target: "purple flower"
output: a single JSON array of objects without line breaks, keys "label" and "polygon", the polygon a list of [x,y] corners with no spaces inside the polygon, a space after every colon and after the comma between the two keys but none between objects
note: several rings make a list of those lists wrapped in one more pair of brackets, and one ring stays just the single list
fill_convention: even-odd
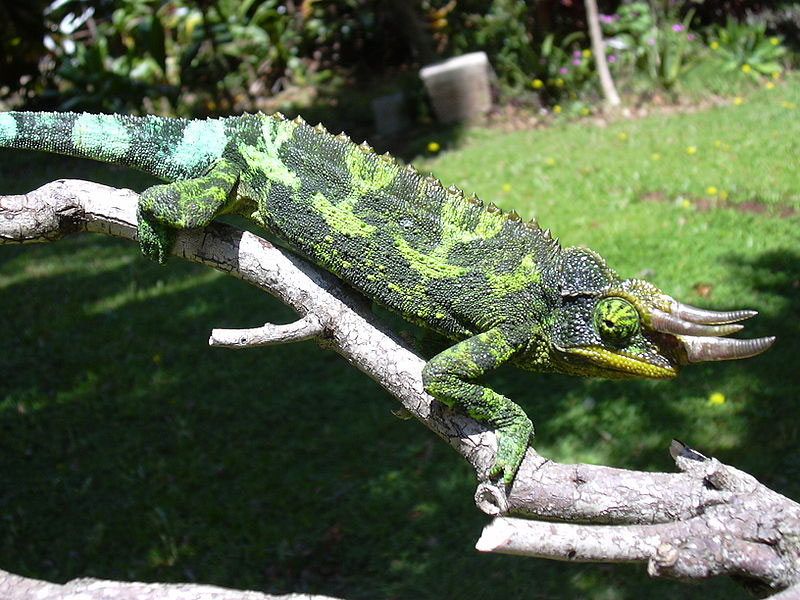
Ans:
[{"label": "purple flower", "polygon": [[579,66],[581,64],[581,60],[578,58],[576,58],[572,60],[572,64],[575,66]]},{"label": "purple flower", "polygon": [[672,31],[677,32],[682,32],[684,29],[683,25],[679,24],[673,24],[672,27]]},{"label": "purple flower", "polygon": [[646,42],[649,46],[651,46],[655,45],[655,39],[653,38],[648,38]]},{"label": "purple flower", "polygon": [[613,22],[614,20],[612,15],[605,15],[601,14],[600,16],[599,14],[599,20],[603,23],[604,23],[608,24]]},{"label": "purple flower", "polygon": [[568,72],[568,68],[564,67],[563,67],[559,69],[559,73],[563,75],[567,74]]},{"label": "purple flower", "polygon": [[580,58],[581,56],[581,51],[579,50],[574,50],[573,53],[573,57],[576,58]]},{"label": "purple flower", "polygon": [[690,33],[688,34],[687,35],[687,40],[690,41],[690,42],[695,40],[696,38],[695,34]]},{"label": "purple flower", "polygon": [[607,61],[610,63],[615,63],[617,59],[617,57],[616,56],[612,54],[607,57]]}]

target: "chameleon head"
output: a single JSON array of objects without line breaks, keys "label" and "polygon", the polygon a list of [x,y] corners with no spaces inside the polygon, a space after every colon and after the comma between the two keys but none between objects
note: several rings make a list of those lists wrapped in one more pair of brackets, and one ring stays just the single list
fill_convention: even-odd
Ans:
[{"label": "chameleon head", "polygon": [[725,337],[744,328],[739,322],[755,315],[756,311],[744,310],[718,312],[695,308],[678,302],[648,282],[637,279],[621,280],[595,252],[581,248],[564,249],[560,276],[561,304],[552,333],[551,360],[558,371],[577,375],[618,378],[635,377],[662,378],[676,376],[681,366],[689,363],[744,358],[760,354],[771,346],[776,338],[738,339]]}]

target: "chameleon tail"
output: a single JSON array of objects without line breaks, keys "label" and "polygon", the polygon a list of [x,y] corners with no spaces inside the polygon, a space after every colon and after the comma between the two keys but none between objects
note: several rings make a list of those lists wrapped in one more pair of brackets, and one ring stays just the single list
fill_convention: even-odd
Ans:
[{"label": "chameleon tail", "polygon": [[165,181],[174,181],[198,176],[220,157],[225,146],[224,124],[221,120],[192,121],[150,116],[144,117],[79,113],[29,112],[0,112],[0,147],[18,148],[45,151],[121,165],[141,170]]}]

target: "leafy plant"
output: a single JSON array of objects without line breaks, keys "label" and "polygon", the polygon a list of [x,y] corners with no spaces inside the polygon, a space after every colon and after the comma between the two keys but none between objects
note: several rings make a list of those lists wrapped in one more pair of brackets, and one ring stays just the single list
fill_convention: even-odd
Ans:
[{"label": "leafy plant", "polygon": [[694,15],[694,10],[689,10],[679,22],[677,12],[672,11],[659,16],[646,2],[635,2],[620,7],[617,14],[601,17],[601,23],[604,33],[608,36],[607,45],[617,52],[609,55],[609,62],[615,63],[616,70],[627,68],[645,76],[652,82],[668,90],[673,89],[679,78],[687,69],[693,57],[697,55],[696,35],[688,30]]},{"label": "leafy plant", "polygon": [[722,69],[726,71],[741,70],[747,73],[769,75],[782,72],[780,61],[788,52],[778,36],[767,36],[765,23],[740,23],[729,17],[725,25],[712,28],[709,38],[709,46],[713,51],[722,64]]}]

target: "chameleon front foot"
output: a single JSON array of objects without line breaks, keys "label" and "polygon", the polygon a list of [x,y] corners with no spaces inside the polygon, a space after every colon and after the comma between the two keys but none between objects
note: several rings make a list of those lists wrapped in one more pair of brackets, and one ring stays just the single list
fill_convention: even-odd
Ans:
[{"label": "chameleon front foot", "polygon": [[510,485],[514,478],[524,457],[533,433],[533,425],[524,413],[508,425],[497,427],[496,431],[497,441],[497,452],[494,464],[489,472],[489,477],[493,479],[498,478],[506,485]]},{"label": "chameleon front foot", "polygon": [[157,223],[150,217],[139,210],[137,215],[140,246],[143,255],[150,260],[160,264],[164,264],[171,251],[174,244],[175,234],[174,230]]}]

